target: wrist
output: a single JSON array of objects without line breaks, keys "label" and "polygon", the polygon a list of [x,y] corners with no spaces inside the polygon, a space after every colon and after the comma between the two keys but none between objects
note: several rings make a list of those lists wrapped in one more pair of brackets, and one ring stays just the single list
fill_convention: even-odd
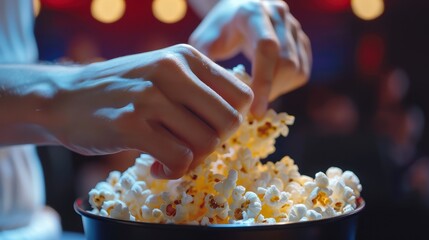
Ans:
[{"label": "wrist", "polygon": [[[53,71],[48,71],[46,74],[46,80],[52,84],[50,90],[46,92],[40,89],[35,91],[35,103],[33,106],[34,120],[41,130],[45,143],[50,144],[60,144],[61,142],[58,138],[59,135],[66,119],[68,117],[65,110],[70,107],[67,103],[68,99],[76,89],[76,87],[82,79],[82,74],[84,67],[80,66],[70,66],[68,67],[59,67]],[[78,117],[77,115],[72,117]]]},{"label": "wrist", "polygon": [[56,112],[60,106],[55,103],[60,97],[61,93],[70,86],[78,74],[78,68],[70,68],[55,66],[45,66],[35,65],[31,66],[12,65],[8,66],[1,66],[2,74],[0,74],[0,97],[3,99],[0,102],[0,145],[33,144],[57,144],[54,132],[55,126],[59,124]]}]

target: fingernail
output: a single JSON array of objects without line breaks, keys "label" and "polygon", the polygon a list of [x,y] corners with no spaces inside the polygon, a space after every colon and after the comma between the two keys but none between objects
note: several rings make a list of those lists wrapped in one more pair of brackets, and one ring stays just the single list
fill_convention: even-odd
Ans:
[{"label": "fingernail", "polygon": [[162,165],[162,169],[164,176],[168,177],[171,176],[171,172],[172,173],[170,169],[164,165]]},{"label": "fingernail", "polygon": [[221,143],[221,139],[219,138],[215,138],[214,141],[214,146],[217,148]]},{"label": "fingernail", "polygon": [[151,170],[151,174],[154,178],[161,179],[165,179],[167,177],[165,173],[163,164],[160,163],[156,161],[156,162],[153,163],[150,170]]},{"label": "fingernail", "polygon": [[244,119],[243,114],[240,113],[238,116],[239,116],[239,123],[241,124],[242,123]]}]

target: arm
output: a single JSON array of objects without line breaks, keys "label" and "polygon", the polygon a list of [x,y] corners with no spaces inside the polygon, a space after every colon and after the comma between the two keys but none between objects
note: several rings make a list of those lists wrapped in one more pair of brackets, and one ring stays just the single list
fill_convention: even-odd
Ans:
[{"label": "arm", "polygon": [[19,65],[8,64],[4,65],[0,65],[0,145],[9,145],[33,143],[36,144],[59,144],[51,134],[48,127],[56,121],[53,117],[51,108],[54,97],[62,89],[68,88],[72,81],[72,76],[78,71],[77,67],[48,66],[40,65]]},{"label": "arm", "polygon": [[34,143],[39,144],[59,144],[79,153],[88,155],[113,153],[131,149],[149,153],[158,160],[152,167],[153,175],[163,178],[178,178],[208,156],[220,142],[236,130],[248,109],[253,97],[251,90],[227,71],[211,61],[192,47],[185,45],[179,45],[151,52],[123,57],[89,65],[76,67],[9,65],[0,66],[0,114],[0,144]]},{"label": "arm", "polygon": [[[262,116],[267,108],[268,102],[273,100],[279,96],[303,85],[308,81],[312,62],[310,41],[302,30],[298,21],[292,16],[286,3],[281,0],[221,0],[214,6],[215,0],[211,0],[205,7],[206,1],[188,0],[198,14],[207,13],[206,17],[192,34],[189,41],[195,47],[214,60],[221,60],[229,58],[242,51],[252,63],[252,81],[251,86],[256,98],[251,107],[251,112],[257,116]],[[208,9],[214,4],[213,10]]]}]

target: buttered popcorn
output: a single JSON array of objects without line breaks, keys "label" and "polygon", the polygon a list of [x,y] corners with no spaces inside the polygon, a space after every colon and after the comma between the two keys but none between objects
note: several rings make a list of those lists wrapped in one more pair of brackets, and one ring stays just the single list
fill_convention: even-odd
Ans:
[{"label": "buttered popcorn", "polygon": [[[137,159],[134,165],[122,173],[115,171],[111,172],[106,180],[99,183],[89,193],[89,202],[92,208],[92,213],[108,217],[141,222],[206,225],[215,224],[271,224],[279,222],[294,222],[315,220],[332,217],[352,211],[356,208],[362,187],[357,176],[351,171],[343,171],[336,167],[331,167],[325,172],[317,172],[314,178],[300,174],[297,166],[291,158],[287,156],[276,162],[261,163],[260,159],[265,158],[275,151],[274,145],[276,137],[288,135],[288,125],[293,125],[294,117],[284,113],[279,113],[269,110],[262,119],[255,119],[249,116],[243,122],[238,131],[225,142],[200,165],[178,180],[164,180],[154,179],[150,174],[150,167],[155,160],[149,155],[143,154]],[[241,65],[233,69],[234,74],[245,82],[249,82],[249,77]]]}]

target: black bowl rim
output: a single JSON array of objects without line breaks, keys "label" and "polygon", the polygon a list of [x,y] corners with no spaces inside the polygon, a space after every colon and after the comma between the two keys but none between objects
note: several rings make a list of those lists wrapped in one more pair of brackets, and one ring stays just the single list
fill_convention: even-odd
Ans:
[{"label": "black bowl rim", "polygon": [[282,229],[289,228],[296,228],[307,227],[312,226],[316,224],[321,224],[343,220],[354,216],[362,211],[365,207],[365,200],[360,196],[357,200],[357,208],[350,212],[333,217],[316,220],[288,223],[262,224],[246,225],[248,224],[214,224],[203,226],[205,225],[177,224],[167,224],[151,223],[117,219],[102,216],[94,214],[82,208],[82,204],[84,203],[84,199],[88,204],[88,198],[79,198],[75,200],[74,205],[74,209],[77,213],[83,217],[89,218],[95,220],[105,221],[113,223],[117,223],[136,226],[136,227],[149,228],[163,228],[171,230],[172,228],[177,229],[185,229],[190,230],[205,229],[228,230],[243,228],[247,230],[264,230],[280,228]]}]

